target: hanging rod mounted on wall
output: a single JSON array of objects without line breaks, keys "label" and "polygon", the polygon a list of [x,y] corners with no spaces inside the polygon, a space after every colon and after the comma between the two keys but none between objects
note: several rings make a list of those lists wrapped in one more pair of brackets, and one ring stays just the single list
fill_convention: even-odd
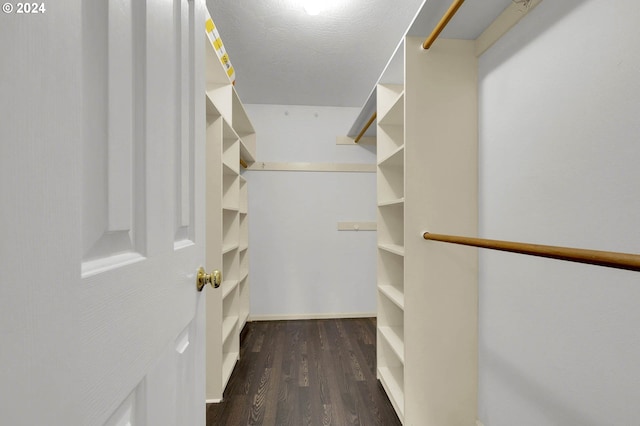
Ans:
[{"label": "hanging rod mounted on wall", "polygon": [[543,245],[486,239],[430,233],[426,231],[423,235],[424,239],[483,248],[529,255],[601,266],[636,271],[640,271],[640,255],[616,252],[602,251]]},{"label": "hanging rod mounted on wall", "polygon": [[455,14],[462,4],[463,4],[464,0],[454,0],[439,22],[428,37],[423,44],[423,49],[429,49],[433,43]]},{"label": "hanging rod mounted on wall", "polygon": [[356,137],[354,140],[354,143],[358,143],[368,129],[375,120],[376,120],[377,116],[377,112],[374,112],[373,114],[360,132]]}]

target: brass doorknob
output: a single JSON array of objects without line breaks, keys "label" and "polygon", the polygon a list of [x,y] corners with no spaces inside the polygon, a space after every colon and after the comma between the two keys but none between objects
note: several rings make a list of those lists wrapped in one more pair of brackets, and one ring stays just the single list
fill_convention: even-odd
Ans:
[{"label": "brass doorknob", "polygon": [[222,280],[222,273],[218,270],[214,270],[211,274],[207,274],[204,269],[205,268],[200,267],[198,271],[197,278],[197,290],[202,291],[204,287],[208,284],[217,289],[221,284]]}]

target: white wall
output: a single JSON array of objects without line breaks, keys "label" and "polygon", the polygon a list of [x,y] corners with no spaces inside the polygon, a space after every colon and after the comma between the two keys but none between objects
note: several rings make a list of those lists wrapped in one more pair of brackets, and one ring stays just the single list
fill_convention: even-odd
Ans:
[{"label": "white wall", "polygon": [[[376,307],[375,289],[376,277],[376,233],[371,231],[337,231],[337,223],[343,221],[376,221],[375,173],[249,171],[245,173],[249,184],[249,215],[251,306],[251,318],[298,318],[352,315],[375,315]],[[336,146],[336,136],[345,135],[360,109],[356,108],[259,105],[245,105],[258,135],[257,161],[275,162],[375,163],[375,148],[356,146]]]},{"label": "white wall", "polygon": [[[480,59],[480,233],[483,237],[575,247],[640,253],[640,30],[640,4],[633,0],[544,1]],[[480,251],[479,381],[479,418],[486,426],[597,425],[639,425],[640,417],[640,273],[487,251]]]}]

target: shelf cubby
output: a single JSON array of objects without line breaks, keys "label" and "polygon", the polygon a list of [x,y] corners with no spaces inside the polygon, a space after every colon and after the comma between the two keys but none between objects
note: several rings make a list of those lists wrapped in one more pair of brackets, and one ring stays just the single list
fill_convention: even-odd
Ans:
[{"label": "shelf cubby", "polygon": [[248,211],[248,190],[247,183],[246,179],[242,176],[240,176],[240,180],[239,185],[240,185],[239,192],[239,209],[241,213],[246,214]]},{"label": "shelf cubby", "polygon": [[378,120],[378,126],[402,126],[404,122],[404,85],[388,85],[380,84],[377,89],[377,96],[379,102],[383,107],[387,105],[389,106],[382,111],[381,110]]},{"label": "shelf cubby", "polygon": [[239,216],[237,212],[233,210],[228,210],[224,209],[223,212],[223,239],[222,237],[223,248],[226,247],[237,246],[239,239]]},{"label": "shelf cubby", "polygon": [[404,297],[404,258],[384,250],[378,250],[378,289],[382,296],[387,298],[395,304],[401,309],[404,309],[405,298]]},{"label": "shelf cubby", "polygon": [[403,165],[398,165],[384,164],[378,166],[377,180],[378,186],[378,203],[384,203],[393,200],[404,198],[404,169]]},{"label": "shelf cubby", "polygon": [[238,267],[239,269],[238,261],[238,257],[237,242],[234,247],[228,251],[223,254],[223,271],[222,269],[223,277],[223,283],[227,281],[238,280]]},{"label": "shelf cubby", "polygon": [[404,167],[404,145],[397,148],[389,153],[388,155],[384,157],[378,162],[378,166],[385,167]]},{"label": "shelf cubby", "polygon": [[395,354],[400,362],[404,365],[404,350],[403,331],[403,327],[382,326],[378,328],[378,329],[383,338]]},{"label": "shelf cubby", "polygon": [[226,280],[221,284],[222,292],[222,298],[226,301],[228,297],[234,293],[238,287],[239,281],[235,280]]},{"label": "shelf cubby", "polygon": [[[233,336],[235,337],[223,340],[222,351],[223,356],[221,368],[222,372],[222,387],[224,388],[229,379],[239,357],[239,350],[236,348],[239,347],[239,336]],[[233,321],[226,326],[230,328],[232,336],[237,328],[238,317],[229,318],[228,320]],[[223,321],[223,328],[225,324]]]},{"label": "shelf cubby", "polygon": [[223,128],[223,164],[229,170],[224,173],[227,174],[233,174],[238,175],[240,166],[239,143],[240,145],[239,139],[235,131],[230,127],[225,120]]},{"label": "shelf cubby", "polygon": [[233,127],[237,132],[241,140],[242,150],[247,152],[243,152],[245,159],[245,161],[252,162],[255,157],[256,147],[256,137],[254,128],[249,119],[248,115],[235,90],[233,90],[232,97],[233,123],[232,121]]},{"label": "shelf cubby", "polygon": [[399,368],[383,367],[379,367],[378,372],[379,378],[389,398],[397,413],[400,420],[404,422],[404,386],[403,369]]},{"label": "shelf cubby", "polygon": [[382,244],[389,244],[401,246],[404,246],[404,204],[399,203],[397,204],[392,204],[380,207],[378,207],[378,221],[377,226],[378,238],[378,242]]},{"label": "shelf cubby", "polygon": [[223,192],[222,205],[223,209],[238,211],[239,209],[239,176],[230,169],[224,164],[225,173],[223,175]]}]

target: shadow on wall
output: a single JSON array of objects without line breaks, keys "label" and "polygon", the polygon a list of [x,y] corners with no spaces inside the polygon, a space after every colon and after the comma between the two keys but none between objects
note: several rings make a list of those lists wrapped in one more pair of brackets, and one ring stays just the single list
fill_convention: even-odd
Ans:
[{"label": "shadow on wall", "polygon": [[375,155],[376,153],[377,145],[375,144],[368,145],[366,144],[359,144],[358,146],[363,149]]},{"label": "shadow on wall", "polygon": [[527,401],[530,406],[534,407],[548,419],[548,424],[568,426],[572,425],[581,426],[602,426],[585,417],[580,412],[573,410],[569,407],[560,403],[560,399],[555,397],[553,393],[536,382],[534,378],[527,376],[525,372],[519,369],[495,352],[485,346],[480,349],[482,366],[486,373],[494,376],[498,380],[505,384],[507,388],[522,399]]}]

